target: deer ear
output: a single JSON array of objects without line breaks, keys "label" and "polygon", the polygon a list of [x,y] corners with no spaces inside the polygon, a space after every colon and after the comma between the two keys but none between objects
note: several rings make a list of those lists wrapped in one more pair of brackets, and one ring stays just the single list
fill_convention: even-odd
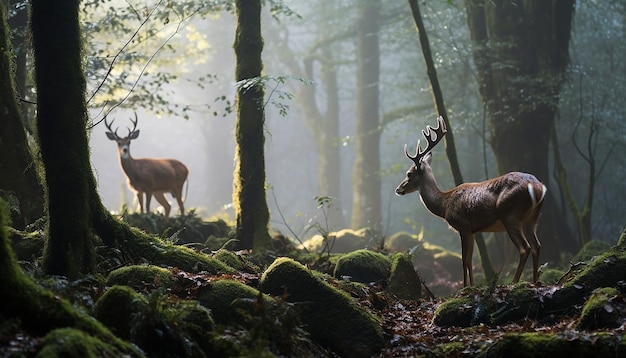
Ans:
[{"label": "deer ear", "polygon": [[136,130],[132,132],[129,136],[131,140],[134,139],[136,139],[139,135],[140,131],[138,130]]},{"label": "deer ear", "polygon": [[116,140],[116,135],[114,133],[110,132],[106,132],[106,136],[107,134],[108,139],[112,140]]},{"label": "deer ear", "polygon": [[432,152],[428,152],[425,156],[421,158],[420,162],[424,163],[425,164],[430,165],[432,161]]}]

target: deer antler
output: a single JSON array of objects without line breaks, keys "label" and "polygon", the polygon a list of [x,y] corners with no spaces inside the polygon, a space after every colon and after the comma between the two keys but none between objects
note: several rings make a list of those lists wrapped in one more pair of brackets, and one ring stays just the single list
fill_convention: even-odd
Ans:
[{"label": "deer antler", "polygon": [[407,150],[407,146],[405,143],[404,149],[406,156],[411,159],[417,166],[422,157],[423,157],[434,148],[447,132],[447,130],[442,115],[437,120],[438,123],[436,128],[433,128],[429,125],[427,125],[425,130],[422,130],[423,137],[426,139],[427,143],[426,149],[422,150],[420,144],[420,140],[418,140],[416,148],[416,155],[410,155]]},{"label": "deer antler", "polygon": [[113,136],[115,136],[115,139],[119,139],[119,137],[117,134],[117,130],[118,128],[115,129],[115,132],[111,127],[112,123],[113,125],[114,119],[110,124],[107,122],[107,118],[105,116],[104,121],[106,127]]},{"label": "deer antler", "polygon": [[135,119],[130,118],[130,120],[133,124],[133,127],[131,131],[131,129],[127,127],[127,128],[129,132],[128,136],[132,135],[130,134],[135,131],[138,123],[138,117],[136,112],[134,112]]}]

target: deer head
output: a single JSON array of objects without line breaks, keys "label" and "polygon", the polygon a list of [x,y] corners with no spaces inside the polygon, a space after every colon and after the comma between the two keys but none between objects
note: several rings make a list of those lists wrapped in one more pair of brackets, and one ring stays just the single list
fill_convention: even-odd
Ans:
[{"label": "deer head", "polygon": [[426,148],[422,150],[419,138],[417,143],[415,155],[409,155],[406,143],[404,146],[404,150],[406,157],[412,160],[414,164],[407,171],[405,180],[399,185],[395,191],[397,195],[405,195],[417,191],[422,181],[425,172],[430,172],[430,165],[432,158],[431,151],[443,138],[447,131],[443,118],[440,116],[437,120],[437,128],[432,128],[431,126],[427,125],[425,130],[422,130],[422,134],[427,142]]}]

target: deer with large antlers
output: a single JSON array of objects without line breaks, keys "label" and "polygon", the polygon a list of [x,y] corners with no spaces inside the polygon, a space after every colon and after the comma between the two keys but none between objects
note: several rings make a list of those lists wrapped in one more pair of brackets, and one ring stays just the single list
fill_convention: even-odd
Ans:
[{"label": "deer with large antlers", "polygon": [[415,155],[410,155],[405,144],[404,148],[405,154],[413,162],[404,179],[396,189],[396,195],[403,195],[418,191],[422,202],[431,213],[444,219],[452,229],[459,233],[462,246],[462,258],[464,286],[473,285],[472,260],[475,232],[506,232],[519,251],[519,261],[512,283],[518,282],[529,254],[533,256],[533,282],[537,282],[540,249],[541,245],[536,234],[538,220],[547,188],[533,175],[520,172],[512,172],[486,181],[475,183],[464,183],[448,191],[443,191],[439,189],[431,168],[432,150],[447,132],[443,117],[439,116],[437,128],[428,127],[421,131],[428,144],[423,151],[418,140]]},{"label": "deer with large antlers", "polygon": [[107,137],[117,143],[120,161],[121,166],[128,180],[129,187],[136,192],[139,203],[141,212],[144,213],[143,198],[144,192],[146,196],[146,212],[150,212],[150,205],[152,194],[163,207],[165,211],[165,217],[169,217],[171,206],[163,194],[170,193],[177,200],[181,215],[184,215],[184,205],[182,199],[183,186],[188,176],[188,169],[184,164],[177,160],[173,159],[133,158],[130,153],[130,142],[139,136],[139,130],[136,129],[138,121],[136,113],[135,120],[130,119],[133,124],[133,129],[128,128],[128,135],[123,138],[119,137],[117,133],[117,127],[115,131],[111,128],[113,122],[109,123],[105,120],[105,125],[108,130],[106,133]]}]

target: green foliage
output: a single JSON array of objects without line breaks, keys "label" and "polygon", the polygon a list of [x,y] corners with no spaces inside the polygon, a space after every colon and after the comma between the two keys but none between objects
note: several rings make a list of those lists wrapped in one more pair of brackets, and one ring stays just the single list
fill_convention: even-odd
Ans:
[{"label": "green foliage", "polygon": [[288,79],[294,79],[306,85],[313,85],[312,81],[293,76],[269,76],[265,76],[255,77],[242,80],[235,83],[235,87],[245,92],[258,89],[263,89],[268,93],[266,102],[262,105],[264,110],[268,104],[272,104],[278,111],[281,116],[286,116],[289,110],[289,106],[284,102],[294,99],[294,94],[279,89],[279,87],[283,86]]},{"label": "green foliage", "polygon": [[[232,11],[232,2],[227,0],[197,3],[193,1],[172,2],[162,1],[149,4],[132,1],[120,5],[108,6],[98,1],[86,3],[83,9],[83,30],[86,36],[87,54],[86,71],[91,90],[88,106],[99,108],[109,106],[103,114],[105,116],[116,107],[136,108],[140,105],[159,114],[169,114],[189,118],[189,111],[210,110],[211,104],[199,105],[173,102],[169,97],[174,95],[174,90],[168,89],[167,84],[183,80],[202,89],[215,80],[215,75],[209,73],[199,74],[199,69],[193,67],[193,60],[202,59],[208,46],[206,34],[202,34],[192,25],[192,21],[197,18],[215,14],[221,11]],[[175,40],[176,35],[182,35],[195,40],[185,44]],[[184,73],[194,68],[194,76],[187,78]],[[227,104],[223,110],[227,113],[230,109]],[[179,61],[182,57],[189,61]],[[184,52],[184,56],[176,55]]]},{"label": "green foliage", "polygon": [[177,299],[169,295],[162,289],[158,289],[147,295],[147,305],[139,305],[139,310],[133,315],[131,326],[131,340],[145,351],[148,356],[197,356],[201,357],[206,356],[203,349],[204,340],[210,340],[210,333],[213,328],[213,322],[208,311],[200,306],[196,301],[188,301]]}]

